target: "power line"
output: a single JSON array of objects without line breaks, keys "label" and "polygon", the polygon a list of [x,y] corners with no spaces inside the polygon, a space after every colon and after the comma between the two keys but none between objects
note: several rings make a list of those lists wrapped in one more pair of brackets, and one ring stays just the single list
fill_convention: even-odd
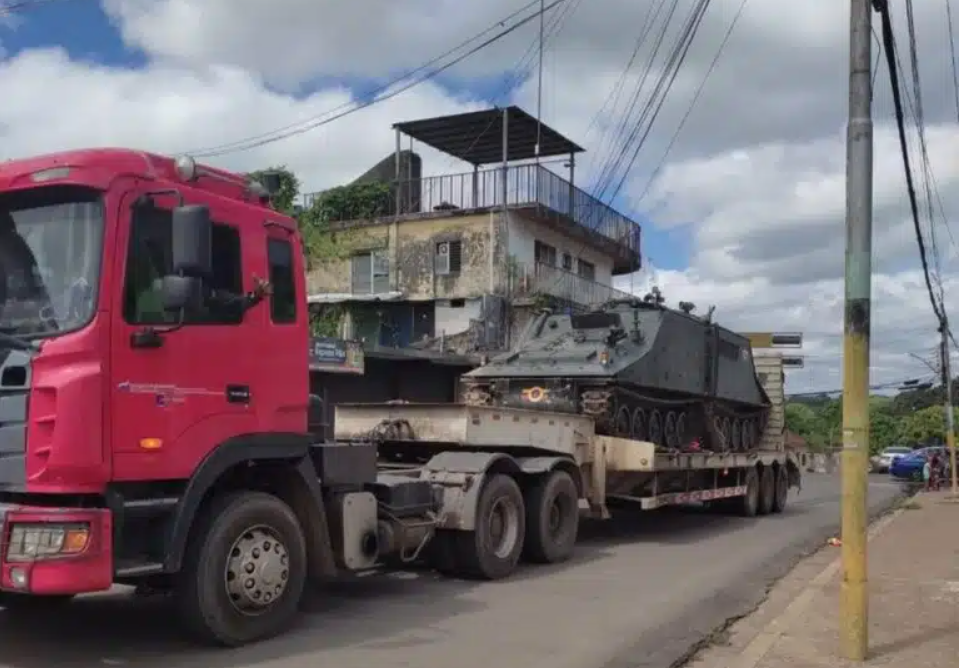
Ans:
[{"label": "power line", "polygon": [[[637,82],[626,108],[610,140],[609,150],[610,154],[600,171],[591,190],[594,198],[606,182],[612,180],[614,171],[622,157],[628,149],[627,132],[630,125],[637,127],[640,122],[632,119],[647,81],[653,69],[654,64],[665,39],[668,29],[679,6],[678,0],[672,0],[660,30],[659,30],[641,76]],[[667,76],[665,68],[660,76],[659,83]],[[617,153],[615,149],[618,143],[622,149]],[[644,42],[645,38],[641,35],[638,41]],[[601,152],[605,152],[605,148],[600,148]],[[656,13],[657,17],[659,13],[661,6]]]},{"label": "power line", "polygon": [[[870,385],[868,389],[872,391],[899,389],[904,392],[913,389],[919,389],[908,386],[911,384],[920,385],[933,382],[937,376],[929,375],[913,377],[902,380],[892,381]],[[800,398],[811,398],[843,393],[843,389],[831,389],[827,390],[810,391],[786,394],[786,400]]]},{"label": "power line", "polygon": [[504,19],[497,21],[494,25],[434,59],[378,88],[367,101],[359,103],[347,103],[306,121],[285,126],[270,132],[218,146],[187,152],[198,157],[213,157],[248,150],[296,136],[327,124],[360,110],[390,99],[441,74],[515,31],[566,0],[554,0],[543,8],[528,15],[496,33],[457,57],[394,89],[394,86],[431,67],[502,25],[508,22],[534,5],[539,4],[540,0],[533,0],[523,7]]},{"label": "power line", "polygon": [[[650,3],[630,56],[617,81],[611,89],[601,106],[593,116],[585,132],[587,136],[605,112],[608,104],[612,101],[612,110],[615,110],[629,74],[641,49],[645,44],[649,33],[665,6],[665,0],[659,0],[657,4]],[[671,17],[677,6],[675,1],[665,23],[656,41],[656,45],[637,87],[632,96],[632,101],[628,114],[631,115],[639,94],[652,66],[652,62],[665,35],[665,31]],[[603,155],[608,137],[608,127],[601,132],[594,156]],[[627,113],[620,121],[620,130],[624,131],[627,120]],[[593,166],[593,159],[591,155],[588,167]]]},{"label": "power line", "polygon": [[[633,166],[646,141],[685,60],[712,0],[699,0],[683,28],[679,40],[637,123],[616,160],[615,170],[620,171],[621,175],[607,202],[613,202],[624,185]],[[621,169],[622,161],[628,152],[630,144],[633,144],[633,151],[626,165],[625,169]],[[607,189],[612,182],[611,180],[601,187],[597,199],[603,200]],[[610,177],[614,176],[611,170]]]},{"label": "power line", "polygon": [[948,32],[950,49],[950,60],[953,83],[953,88],[957,119],[959,119],[959,65],[957,65],[956,41],[953,29],[954,27],[951,0],[945,0]]},{"label": "power line", "polygon": [[731,22],[717,51],[674,133],[670,139],[661,157],[646,184],[638,200],[644,199],[656,178],[664,166],[672,149],[685,126],[718,62],[736,26],[746,7],[748,0],[742,0],[738,9]]},{"label": "power line", "polygon": [[899,140],[904,166],[912,216],[926,288],[936,319],[940,324],[945,320],[932,285],[925,245],[920,224],[917,200],[910,163],[904,123],[904,115],[895,51],[895,41],[888,4],[888,0],[872,0],[881,17],[881,32],[892,91]]},{"label": "power line", "polygon": [[12,15],[13,13],[49,4],[66,2],[68,0],[17,0],[4,3],[0,3],[0,18]]}]

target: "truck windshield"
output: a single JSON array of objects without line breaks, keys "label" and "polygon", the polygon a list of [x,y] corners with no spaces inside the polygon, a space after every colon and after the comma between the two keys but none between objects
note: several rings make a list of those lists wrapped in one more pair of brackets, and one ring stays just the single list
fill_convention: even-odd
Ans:
[{"label": "truck windshield", "polygon": [[79,328],[92,318],[95,308],[104,220],[100,192],[73,186],[47,186],[25,191],[0,194],[0,333],[29,338],[52,335]]}]

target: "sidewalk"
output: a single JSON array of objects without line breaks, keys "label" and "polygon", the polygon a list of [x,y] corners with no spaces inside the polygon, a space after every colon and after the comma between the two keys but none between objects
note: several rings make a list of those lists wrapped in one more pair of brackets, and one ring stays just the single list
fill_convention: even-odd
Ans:
[{"label": "sidewalk", "polygon": [[870,658],[863,664],[842,661],[838,657],[839,629],[838,618],[840,571],[838,547],[827,546],[803,562],[772,589],[766,602],[750,615],[738,621],[688,664],[694,668],[835,668],[851,666],[883,666],[891,668],[956,668],[959,661],[959,503],[948,501],[943,493],[921,493],[893,514],[881,519],[872,528],[869,546],[870,638]]}]

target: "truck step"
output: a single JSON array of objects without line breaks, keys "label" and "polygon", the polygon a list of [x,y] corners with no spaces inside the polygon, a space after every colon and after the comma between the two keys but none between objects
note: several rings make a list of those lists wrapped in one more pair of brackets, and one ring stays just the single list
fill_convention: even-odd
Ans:
[{"label": "truck step", "polygon": [[164,572],[164,567],[162,563],[156,562],[122,561],[117,563],[115,573],[117,577],[133,577],[158,574]]}]

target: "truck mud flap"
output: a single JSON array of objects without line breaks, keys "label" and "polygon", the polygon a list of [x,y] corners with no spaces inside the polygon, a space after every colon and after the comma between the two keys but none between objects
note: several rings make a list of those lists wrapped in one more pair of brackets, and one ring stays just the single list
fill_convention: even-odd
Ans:
[{"label": "truck mud flap", "polygon": [[579,471],[571,459],[564,457],[544,457],[514,458],[504,453],[449,451],[438,454],[430,459],[422,470],[421,478],[430,481],[441,498],[441,504],[438,528],[450,530],[473,531],[476,525],[476,508],[479,494],[489,473],[505,473],[517,476],[544,474],[560,466],[565,468],[572,474],[582,494],[582,483]]},{"label": "truck mud flap", "polygon": [[469,452],[448,451],[439,454],[430,459],[423,468],[421,478],[429,481],[440,496],[441,504],[438,528],[451,530],[470,531],[475,530],[477,501],[485,479],[491,469],[500,472],[519,474],[521,470],[520,466],[513,458],[501,453]]}]

